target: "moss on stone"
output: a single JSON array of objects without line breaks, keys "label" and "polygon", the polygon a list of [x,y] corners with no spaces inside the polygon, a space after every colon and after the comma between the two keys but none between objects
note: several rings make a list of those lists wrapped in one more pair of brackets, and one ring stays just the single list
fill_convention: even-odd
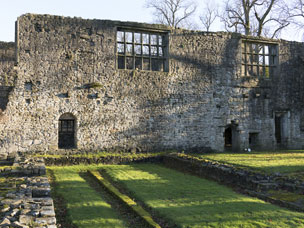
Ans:
[{"label": "moss on stone", "polygon": [[291,202],[296,202],[300,200],[304,200],[304,196],[298,194],[285,191],[279,190],[271,190],[268,192],[272,198],[284,201]]},{"label": "moss on stone", "polygon": [[101,83],[97,82],[93,82],[88,84],[85,86],[88,88],[103,88],[103,85]]}]

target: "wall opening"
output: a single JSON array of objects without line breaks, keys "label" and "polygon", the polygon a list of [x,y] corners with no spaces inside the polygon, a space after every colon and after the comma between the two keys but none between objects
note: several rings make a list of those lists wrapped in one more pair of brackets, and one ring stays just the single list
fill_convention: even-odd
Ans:
[{"label": "wall opening", "polygon": [[232,129],[233,128],[230,127],[226,128],[224,133],[225,145],[224,144],[226,151],[227,149],[230,150],[232,149]]},{"label": "wall opening", "polygon": [[249,133],[249,148],[253,149],[257,149],[259,143],[258,142],[258,133]]},{"label": "wall opening", "polygon": [[275,118],[275,135],[276,141],[278,144],[282,142],[282,136],[281,127],[282,123],[281,125],[282,120],[281,116],[276,115]]},{"label": "wall opening", "polygon": [[62,149],[71,149],[76,147],[76,139],[75,135],[76,131],[76,120],[75,118],[72,114],[68,113],[64,113],[59,119],[58,139],[58,147]]},{"label": "wall opening", "polygon": [[278,146],[283,149],[288,147],[291,132],[290,131],[290,111],[277,111],[279,112],[275,112],[274,121],[274,129],[275,137],[277,145]]}]

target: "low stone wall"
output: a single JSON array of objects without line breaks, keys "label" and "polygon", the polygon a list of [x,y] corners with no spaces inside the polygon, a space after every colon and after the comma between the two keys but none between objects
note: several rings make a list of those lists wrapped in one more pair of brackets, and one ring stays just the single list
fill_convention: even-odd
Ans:
[{"label": "low stone wall", "polygon": [[184,172],[188,172],[205,178],[212,179],[225,184],[237,186],[244,189],[258,190],[260,191],[267,190],[271,189],[276,190],[280,189],[298,193],[300,194],[304,194],[304,182],[294,179],[290,179],[280,174],[275,174],[269,175],[244,169],[227,164],[223,164],[218,162],[201,159],[196,158],[191,156],[180,154],[164,156],[163,161],[166,166],[172,168],[177,169]]},{"label": "low stone wall", "polygon": [[0,220],[0,227],[19,227],[24,228],[35,227],[56,228],[56,221],[53,200],[50,195],[51,191],[50,185],[47,177],[43,176],[46,172],[45,166],[42,158],[26,158],[25,156],[18,154],[15,159],[12,168],[6,168],[1,174],[1,176],[6,176],[9,180],[8,187],[12,188],[4,197],[1,197],[0,209],[1,208],[0,214],[2,215],[2,220]]},{"label": "low stone wall", "polygon": [[152,153],[147,153],[133,154],[129,153],[131,154],[111,155],[112,154],[106,155],[100,155],[90,156],[78,154],[79,155],[73,155],[51,156],[47,156],[43,158],[45,162],[46,165],[60,165],[58,166],[64,165],[95,164],[123,164],[141,162],[161,162],[163,157],[161,153],[154,154]]},{"label": "low stone wall", "polygon": [[297,194],[304,194],[304,182],[294,179],[287,178],[279,174],[269,175],[242,169],[234,166],[217,162],[200,159],[182,154],[173,154],[171,155],[164,156],[163,163],[166,167],[185,172],[205,178],[210,179],[229,186],[242,193],[255,197],[257,197],[265,201],[294,210],[300,211],[304,211],[304,205],[302,201],[295,202],[291,202],[274,198],[268,192],[268,190],[285,190]]}]

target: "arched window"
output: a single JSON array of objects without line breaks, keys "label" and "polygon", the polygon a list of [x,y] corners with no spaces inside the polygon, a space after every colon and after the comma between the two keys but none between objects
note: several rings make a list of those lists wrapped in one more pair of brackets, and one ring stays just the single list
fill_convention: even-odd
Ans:
[{"label": "arched window", "polygon": [[75,138],[76,121],[75,117],[71,114],[69,113],[65,113],[59,118],[58,141],[58,146],[59,148],[68,149],[75,148],[76,146],[76,136]]}]

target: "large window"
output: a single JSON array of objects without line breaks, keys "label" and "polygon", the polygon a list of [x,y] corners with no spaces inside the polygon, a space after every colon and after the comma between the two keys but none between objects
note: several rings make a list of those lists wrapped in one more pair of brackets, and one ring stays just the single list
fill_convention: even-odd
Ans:
[{"label": "large window", "polygon": [[148,32],[134,31],[121,29],[117,29],[117,69],[131,69],[159,71],[167,71],[167,41],[165,33]]},{"label": "large window", "polygon": [[273,44],[259,43],[255,42],[243,41],[242,44],[242,76],[251,76],[267,78],[271,77],[273,75],[277,65],[277,45]]}]

